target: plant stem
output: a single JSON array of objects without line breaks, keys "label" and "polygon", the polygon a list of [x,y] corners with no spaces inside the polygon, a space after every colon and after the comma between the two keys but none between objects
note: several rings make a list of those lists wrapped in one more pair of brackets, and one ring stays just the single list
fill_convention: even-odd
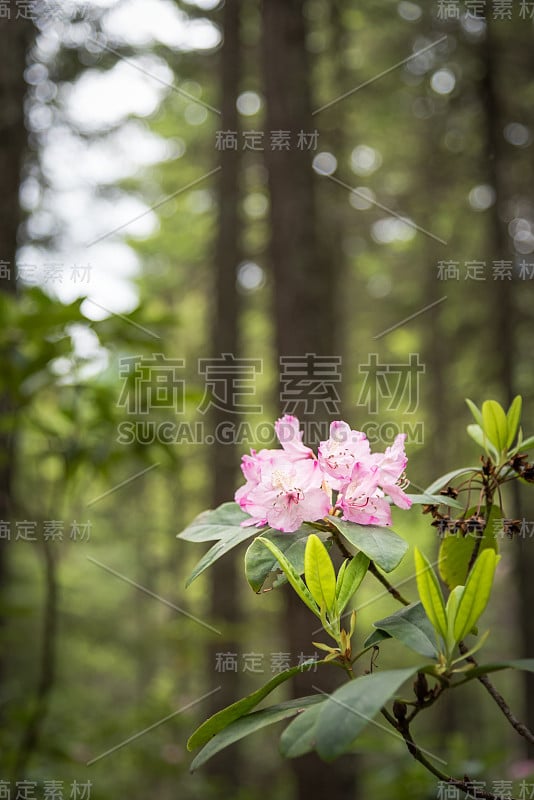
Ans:
[{"label": "plant stem", "polygon": [[[529,743],[534,744],[534,735],[530,729],[523,723],[518,720],[513,713],[503,697],[485,674],[477,677],[477,679],[485,688],[496,703],[509,723],[516,731],[519,735],[526,739]],[[461,653],[465,654],[468,649],[462,640],[458,646]],[[478,663],[474,657],[470,656],[465,659],[474,666],[479,667]]]},{"label": "plant stem", "polygon": [[[467,775],[461,780],[446,774],[436,767],[424,754],[415,741],[411,733],[408,719],[400,720],[395,720],[384,707],[381,712],[388,722],[398,731],[405,741],[408,750],[415,760],[422,764],[427,770],[441,781],[452,785],[460,789],[470,796],[484,798],[487,800],[500,800],[499,796],[493,793],[483,790],[474,785]],[[474,789],[475,795],[470,794]]]},{"label": "plant stem", "polygon": [[406,600],[400,593],[379,571],[373,562],[371,560],[368,570],[387,590],[398,602],[405,606],[410,605],[410,601]]}]

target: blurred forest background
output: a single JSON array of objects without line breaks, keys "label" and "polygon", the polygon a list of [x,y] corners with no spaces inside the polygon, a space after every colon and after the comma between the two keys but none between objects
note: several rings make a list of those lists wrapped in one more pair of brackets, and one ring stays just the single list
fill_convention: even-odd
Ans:
[{"label": "blurred forest background", "polygon": [[[437,782],[410,759],[401,742],[370,726],[353,756],[328,767],[313,759],[283,763],[272,730],[220,755],[207,770],[190,776],[185,738],[208,713],[266,682],[280,663],[313,653],[309,626],[284,590],[256,597],[243,579],[241,547],[185,590],[185,579],[203,550],[174,538],[197,512],[231,498],[240,481],[239,458],[249,447],[274,446],[261,437],[281,411],[296,412],[307,423],[344,417],[382,449],[401,431],[407,432],[408,474],[415,488],[480,456],[464,429],[470,418],[463,399],[509,401],[516,392],[524,396],[526,436],[533,432],[534,376],[532,365],[534,258],[534,3],[340,0],[112,0],[51,2],[0,2],[0,176],[0,285],[2,369],[0,373],[1,797],[25,797],[240,798],[436,798]],[[424,745],[438,749],[455,773],[514,782],[534,774],[534,760],[478,685],[430,716]],[[531,656],[534,642],[534,502],[519,495],[507,498],[506,516],[524,520],[524,536],[504,542],[496,604],[490,614],[496,655]],[[439,543],[428,518],[414,510],[396,515],[393,528],[431,555]],[[497,677],[517,713],[534,728],[534,685],[519,677]],[[367,578],[359,618],[360,632],[395,608]],[[414,597],[410,558],[399,572],[405,594]]]}]

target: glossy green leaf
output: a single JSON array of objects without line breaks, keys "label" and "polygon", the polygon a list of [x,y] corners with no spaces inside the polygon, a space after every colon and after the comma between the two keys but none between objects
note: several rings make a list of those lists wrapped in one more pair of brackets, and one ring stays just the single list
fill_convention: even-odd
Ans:
[{"label": "glossy green leaf", "polygon": [[390,572],[397,567],[408,549],[408,543],[389,528],[370,525],[362,525],[342,520],[337,517],[332,516],[327,517],[348,543],[367,555],[369,559],[386,572]]},{"label": "glossy green leaf", "polygon": [[319,714],[326,699],[321,696],[323,702],[315,704],[298,715],[286,728],[283,732],[280,739],[280,751],[283,756],[287,758],[293,758],[301,756],[314,750],[315,746],[316,731]]},{"label": "glossy green leaf", "polygon": [[374,645],[379,645],[384,641],[393,637],[381,629],[377,629],[370,634],[365,640],[363,644],[363,648],[366,649]]},{"label": "glossy green leaf", "polygon": [[366,726],[397,691],[402,684],[416,673],[420,667],[408,668],[374,673],[349,682],[334,692],[323,705],[319,714],[315,731],[317,751],[324,760],[330,761],[350,750],[355,740]]},{"label": "glossy green leaf", "polygon": [[282,683],[299,673],[305,672],[323,662],[311,659],[302,664],[283,671],[274,676],[269,682],[248,696],[219,711],[206,720],[191,736],[187,743],[188,750],[193,750],[203,745],[219,732],[227,727],[233,722],[251,711],[264,698]]},{"label": "glossy green leaf", "polygon": [[417,602],[401,609],[388,617],[373,623],[374,627],[385,632],[390,636],[400,641],[414,651],[426,657],[436,658],[438,654],[434,629],[426,614],[422,603]]},{"label": "glossy green leaf", "polygon": [[[250,585],[255,592],[266,591],[283,583],[287,580],[281,569],[277,558],[266,548],[262,542],[255,539],[250,545],[245,555],[245,574]],[[304,525],[301,529],[292,533],[283,533],[273,530],[262,533],[262,538],[270,540],[283,553],[300,576],[304,571],[304,555],[307,539],[312,529]]]},{"label": "glossy green leaf", "polygon": [[196,756],[191,765],[191,771],[198,769],[217,753],[232,744],[268,726],[292,717],[311,706],[322,703],[323,699],[322,695],[314,695],[292,700],[242,716],[223,730],[213,736]]},{"label": "glossy green leaf", "polygon": [[427,616],[436,631],[445,641],[447,636],[447,621],[444,601],[439,583],[430,563],[426,557],[415,547],[414,557],[415,561],[417,586],[421,601]]},{"label": "glossy green leaf", "polygon": [[517,452],[526,452],[534,447],[534,436],[531,436],[524,440],[513,449],[512,454],[514,454]]},{"label": "glossy green leaf", "polygon": [[[452,664],[456,664],[460,662],[468,659],[478,652],[482,648],[490,634],[490,630],[488,629],[480,636],[478,638],[474,645],[451,662]],[[452,637],[451,641],[454,642],[454,637]],[[454,645],[452,643],[451,652]]]},{"label": "glossy green leaf", "polygon": [[468,473],[480,473],[481,469],[480,466],[475,466],[471,467],[466,467],[453,470],[443,475],[437,479],[425,489],[425,494],[429,494],[431,495],[446,487],[452,481],[456,478]]},{"label": "glossy green leaf", "polygon": [[490,597],[498,557],[493,549],[487,549],[479,554],[467,580],[456,614],[454,626],[454,636],[456,641],[460,641],[476,624],[479,618],[485,609]]},{"label": "glossy green leaf", "polygon": [[348,565],[352,559],[345,559],[342,563],[338,571],[336,579],[336,600],[338,599],[339,595],[343,582],[345,572]]},{"label": "glossy green leaf", "polygon": [[499,452],[503,452],[506,448],[508,435],[507,421],[505,412],[501,405],[497,402],[492,400],[486,400],[482,406],[483,429],[490,442],[496,447]]},{"label": "glossy green leaf", "polygon": [[467,433],[474,441],[496,461],[498,460],[499,454],[496,448],[485,435],[483,429],[478,424],[471,424],[467,426]]},{"label": "glossy green leaf", "polygon": [[465,401],[469,408],[472,414],[475,421],[481,429],[483,425],[483,421],[482,414],[480,410],[470,399],[466,398]]},{"label": "glossy green leaf", "polygon": [[[446,536],[442,539],[439,552],[438,565],[439,574],[444,582],[451,590],[460,585],[465,585],[468,567],[476,544],[476,537],[470,533],[465,536],[459,533]],[[495,533],[495,523],[502,518],[502,510],[494,505],[491,509],[488,522],[484,531],[479,548],[479,553],[488,548],[498,552],[499,540]],[[480,510],[484,514],[484,507]]]},{"label": "glossy green leaf", "polygon": [[187,587],[203,572],[220,558],[234,548],[249,538],[255,532],[248,528],[239,527],[233,529],[227,530],[225,537],[214,544],[197,564],[186,582]]},{"label": "glossy green leaf", "polygon": [[257,540],[262,543],[272,554],[276,558],[288,581],[294,590],[313,613],[321,619],[320,609],[313,596],[295,568],[278,547],[271,540],[261,537]]},{"label": "glossy green leaf", "polygon": [[254,527],[246,528],[240,527],[243,521],[252,519],[249,515],[242,511],[238,504],[234,502],[227,502],[212,510],[205,511],[198,515],[177,537],[184,540],[194,542],[216,541],[225,537],[236,528],[249,531],[249,536],[257,535],[258,529]]},{"label": "glossy green leaf", "polygon": [[412,505],[435,505],[442,504],[452,508],[463,509],[464,506],[457,500],[451,497],[444,495],[434,494],[432,495],[425,493],[423,494],[409,494],[405,495],[411,500]]},{"label": "glossy green leaf", "polygon": [[336,591],[336,577],[332,561],[324,545],[316,534],[311,534],[308,538],[305,551],[305,569],[304,574],[307,586],[319,607],[329,612],[334,610]]},{"label": "glossy green leaf", "polygon": [[446,604],[447,626],[447,646],[450,654],[452,652],[456,644],[456,638],[454,632],[454,627],[459,604],[463,595],[464,589],[464,585],[458,585],[451,591]]},{"label": "glossy green leaf", "polygon": [[506,415],[507,421],[508,435],[506,444],[506,448],[509,449],[514,441],[518,431],[520,422],[522,407],[522,399],[521,395],[517,395],[512,402]]},{"label": "glossy green leaf", "polygon": [[516,659],[482,665],[474,667],[465,673],[465,679],[471,679],[476,678],[482,675],[511,668],[523,671],[534,672],[534,659]]},{"label": "glossy green leaf", "polygon": [[342,614],[345,608],[359,587],[368,570],[369,562],[369,558],[362,552],[358,552],[349,562],[344,562],[341,580],[336,588],[336,602],[338,614]]}]

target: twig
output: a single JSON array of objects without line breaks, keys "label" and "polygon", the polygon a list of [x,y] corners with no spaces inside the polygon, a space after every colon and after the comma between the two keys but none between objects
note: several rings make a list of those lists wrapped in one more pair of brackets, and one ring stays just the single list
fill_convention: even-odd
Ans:
[{"label": "twig", "polygon": [[484,798],[486,800],[500,800],[500,796],[484,790],[475,785],[471,779],[467,776],[462,780],[453,777],[441,771],[430,761],[425,756],[415,741],[411,733],[408,720],[395,720],[384,707],[381,711],[386,720],[398,731],[405,741],[408,750],[415,760],[422,764],[425,768],[441,781],[457,787],[466,793],[470,797]]},{"label": "twig", "polygon": [[[480,675],[477,679],[485,688],[496,703],[505,717],[520,736],[526,739],[529,743],[534,744],[534,735],[528,727],[517,719],[503,697],[489,679],[486,675]],[[464,654],[469,650],[462,640],[458,645],[461,653]],[[476,667],[479,667],[478,663],[474,657],[470,656],[465,659]]]},{"label": "twig", "polygon": [[387,590],[398,602],[405,606],[410,605],[410,601],[406,600],[400,593],[379,571],[373,562],[371,560],[368,570]]}]

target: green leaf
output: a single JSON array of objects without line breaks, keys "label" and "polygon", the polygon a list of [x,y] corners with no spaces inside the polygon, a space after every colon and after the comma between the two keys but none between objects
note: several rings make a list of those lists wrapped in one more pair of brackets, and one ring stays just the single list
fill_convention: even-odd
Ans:
[{"label": "green leaf", "polygon": [[454,635],[456,642],[460,641],[475,625],[486,607],[490,596],[498,558],[494,550],[488,548],[479,554],[467,580],[457,611],[454,626]]},{"label": "green leaf", "polygon": [[282,683],[295,675],[307,671],[323,661],[309,660],[300,665],[291,668],[277,674],[266,684],[251,694],[214,714],[195,730],[187,742],[187,750],[192,750],[203,745],[219,732],[227,727],[232,723],[252,710],[257,704]]},{"label": "green leaf", "polygon": [[417,602],[401,609],[388,617],[373,623],[374,627],[385,632],[419,654],[431,658],[436,658],[438,654],[434,629],[425,612],[422,603]]},{"label": "green leaf", "polygon": [[[278,560],[264,545],[260,540],[256,539],[250,544],[245,555],[245,574],[250,585],[255,592],[266,591],[284,583],[287,579],[281,570]],[[304,571],[304,554],[306,544],[311,528],[304,526],[293,533],[282,533],[272,529],[262,534],[262,538],[270,540],[283,553],[300,576]]]},{"label": "green leaf", "polygon": [[[359,587],[367,571],[369,564],[369,558],[362,552],[360,552],[349,561],[345,561],[338,575],[338,586],[336,586],[336,601],[338,614],[341,615],[347,605]],[[341,582],[339,578],[341,574]]]},{"label": "green leaf", "polygon": [[507,419],[503,408],[498,402],[491,400],[486,400],[482,406],[483,430],[488,439],[497,449],[499,453],[505,451],[508,435]]},{"label": "green leaf", "polygon": [[449,496],[436,494],[432,495],[426,493],[424,494],[409,494],[405,495],[411,500],[412,505],[435,505],[442,504],[454,508],[463,509],[464,506],[457,500]]},{"label": "green leaf", "polygon": [[291,563],[276,545],[267,538],[259,537],[258,541],[263,543],[266,548],[274,555],[292,587],[299,596],[312,612],[321,619],[320,609],[310,591],[300,576]]},{"label": "green leaf", "polygon": [[482,648],[486,641],[491,631],[488,629],[480,636],[476,642],[470,649],[463,653],[452,661],[451,664],[455,664],[471,657]]},{"label": "green leaf", "polygon": [[191,771],[195,771],[217,753],[232,744],[268,726],[289,718],[310,707],[323,702],[323,698],[320,694],[292,700],[242,716],[212,738],[196,756],[190,767]]},{"label": "green leaf", "polygon": [[517,434],[519,428],[522,406],[522,399],[521,395],[517,395],[512,402],[509,408],[506,416],[507,420],[508,435],[506,445],[506,449],[510,448]]},{"label": "green leaf", "polygon": [[481,469],[478,465],[473,467],[466,467],[457,469],[447,473],[438,478],[425,489],[425,494],[429,494],[431,495],[446,487],[455,478],[468,473],[481,473]]},{"label": "green leaf", "polygon": [[468,424],[467,427],[467,433],[481,448],[486,449],[487,444],[482,427],[478,424]]},{"label": "green leaf", "polygon": [[421,667],[408,668],[374,673],[349,682],[331,694],[321,708],[316,727],[316,748],[320,756],[327,761],[331,761],[349,750],[360,733],[404,682],[416,673]]},{"label": "green leaf", "polygon": [[196,578],[216,561],[228,552],[250,537],[255,532],[248,528],[240,528],[228,529],[225,538],[215,543],[197,564],[186,582],[186,586],[189,586]]},{"label": "green leaf", "polygon": [[467,425],[467,433],[477,444],[497,461],[499,457],[499,454],[497,450],[485,435],[483,430],[479,425],[473,424]]},{"label": "green leaf", "polygon": [[469,408],[477,424],[482,428],[483,422],[482,414],[480,410],[470,399],[466,398],[465,401]]},{"label": "green leaf", "polygon": [[386,572],[390,572],[400,563],[408,548],[407,542],[389,528],[370,525],[361,525],[343,520],[330,515],[329,520],[343,536],[345,540],[369,557],[374,563]]},{"label": "green leaf", "polygon": [[[241,527],[241,522],[252,518],[242,510],[236,502],[227,502],[212,510],[205,511],[198,515],[177,537],[184,540],[194,542],[216,541],[221,539],[237,528],[242,531],[247,529]],[[250,536],[258,533],[258,529],[252,526],[248,529]]]},{"label": "green leaf", "polygon": [[447,634],[447,620],[444,602],[440,586],[430,563],[426,557],[415,547],[414,557],[415,559],[416,577],[417,585],[421,601],[428,618],[436,631],[446,642]]},{"label": "green leaf", "polygon": [[342,586],[345,573],[348,565],[354,559],[345,559],[342,563],[338,571],[336,582],[336,601],[338,600],[340,592]]},{"label": "green leaf", "polygon": [[[534,659],[516,659],[491,664],[479,665],[465,673],[466,680],[478,677],[482,675],[511,668],[530,672],[534,672]],[[464,681],[459,682],[463,683]]]},{"label": "green leaf", "polygon": [[459,604],[463,595],[464,589],[464,585],[457,585],[451,592],[447,601],[446,607],[447,623],[447,646],[450,653],[452,653],[456,643],[456,638],[454,634],[454,627]]},{"label": "green leaf", "polygon": [[511,453],[511,456],[517,452],[521,452],[531,450],[534,446],[534,436],[530,436],[515,447]]},{"label": "green leaf", "polygon": [[280,753],[287,758],[294,758],[310,752],[314,749],[317,725],[319,714],[325,701],[322,697],[323,702],[312,706],[296,717],[286,728],[283,732],[280,739]]},{"label": "green leaf", "polygon": [[367,649],[374,645],[378,645],[384,641],[388,639],[392,638],[392,636],[381,629],[377,629],[370,634],[365,640],[363,644],[363,649]]},{"label": "green leaf", "polygon": [[305,551],[305,577],[306,583],[312,595],[319,607],[329,612],[333,612],[336,594],[336,577],[332,561],[324,545],[316,534],[311,534],[308,538]]},{"label": "green leaf", "polygon": [[[438,564],[439,574],[444,582],[451,590],[460,585],[464,586],[467,578],[467,571],[476,543],[476,537],[469,533],[465,536],[455,533],[444,537],[440,546]],[[498,506],[492,505],[488,521],[485,528],[479,548],[479,553],[486,549],[492,549],[498,552],[498,539],[495,533],[495,522],[502,518],[502,511]],[[483,507],[480,512],[486,513]],[[467,516],[472,512],[468,509]]]}]

